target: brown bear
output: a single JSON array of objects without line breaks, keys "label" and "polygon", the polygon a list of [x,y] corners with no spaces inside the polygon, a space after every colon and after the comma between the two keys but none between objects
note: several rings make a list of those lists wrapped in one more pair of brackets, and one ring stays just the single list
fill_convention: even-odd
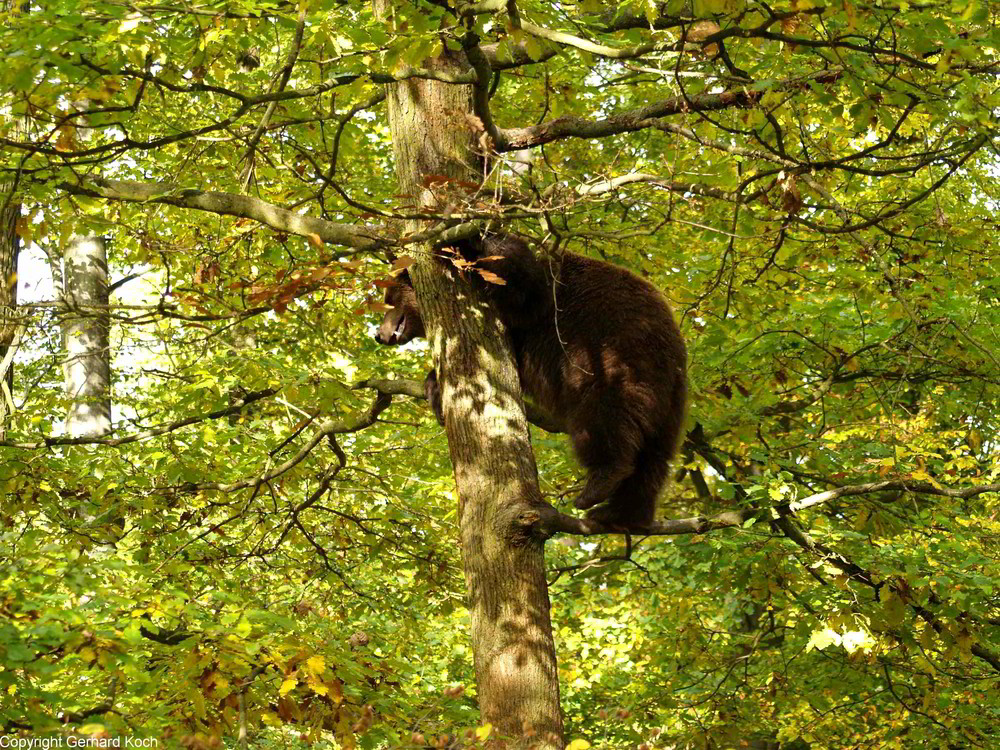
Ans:
[{"label": "brown bear", "polygon": [[[588,481],[574,504],[581,509],[594,508],[588,516],[610,524],[627,527],[643,526],[653,521],[656,499],[666,480],[669,461],[677,447],[684,417],[686,396],[686,352],[681,333],[663,296],[650,283],[615,265],[569,253],[550,260],[536,258],[526,243],[512,235],[491,235],[479,240],[469,241],[456,248],[466,260],[504,280],[503,284],[487,282],[474,271],[466,273],[485,293],[508,332],[517,363],[523,394],[565,425],[578,460],[588,471]],[[425,334],[414,291],[405,273],[386,291],[385,302],[394,308],[387,312],[375,338],[382,344],[398,345]],[[436,373],[432,371],[427,380],[428,399],[443,424]]]}]

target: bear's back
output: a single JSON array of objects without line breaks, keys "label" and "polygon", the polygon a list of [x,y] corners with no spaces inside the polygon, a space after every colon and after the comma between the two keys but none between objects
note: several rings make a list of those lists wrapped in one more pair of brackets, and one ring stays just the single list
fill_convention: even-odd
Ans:
[{"label": "bear's back", "polygon": [[512,333],[524,390],[536,403],[554,414],[574,415],[588,409],[610,410],[621,409],[643,431],[662,420],[665,413],[677,410],[676,395],[682,391],[686,367],[686,353],[682,337],[666,300],[654,286],[629,271],[606,262],[566,253],[548,267],[545,298],[529,305],[541,312],[530,327]]}]

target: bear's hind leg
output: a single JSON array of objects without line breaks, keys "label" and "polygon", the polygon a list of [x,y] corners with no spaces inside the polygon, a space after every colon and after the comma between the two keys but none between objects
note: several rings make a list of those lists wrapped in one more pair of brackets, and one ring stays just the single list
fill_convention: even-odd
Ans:
[{"label": "bear's hind leg", "polygon": [[614,495],[621,485],[633,471],[633,466],[629,463],[617,465],[613,464],[591,470],[588,475],[587,483],[580,495],[574,500],[575,507],[579,509],[587,509],[606,501]]},{"label": "bear's hind leg", "polygon": [[590,511],[588,517],[603,523],[626,528],[647,526],[654,521],[656,500],[666,482],[669,470],[669,461],[673,452],[672,441],[652,440],[638,452],[634,471],[622,480],[608,501]]},{"label": "bear's hind leg", "polygon": [[[607,501],[613,496],[623,481],[633,474],[635,467],[635,458],[637,451],[632,442],[626,439],[621,430],[597,429],[592,423],[585,428],[570,425],[570,433],[575,453],[582,464],[589,471],[586,486],[574,502],[575,508],[586,509]],[[599,425],[600,420],[593,420]]]}]

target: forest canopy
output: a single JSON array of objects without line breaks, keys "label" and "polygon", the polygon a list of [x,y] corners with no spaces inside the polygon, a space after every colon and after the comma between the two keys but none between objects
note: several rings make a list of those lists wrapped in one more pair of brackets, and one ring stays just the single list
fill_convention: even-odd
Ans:
[{"label": "forest canopy", "polygon": [[[1000,10],[986,1],[517,0],[86,2],[7,2],[0,11],[0,666],[0,736],[156,739],[160,747],[465,747],[486,746],[693,748],[991,748],[1000,745],[1000,186]],[[530,447],[521,396],[497,397],[495,421],[453,396],[446,433],[428,409],[421,380],[452,351],[479,353],[476,367],[443,371],[448,392],[504,393],[514,366],[500,330],[456,262],[432,260],[433,250],[485,231],[520,235],[544,263],[567,251],[623,266],[664,292],[687,342],[689,403],[683,439],[653,527],[630,535],[584,521],[569,503],[585,476],[560,428],[529,407]],[[460,314],[431,313],[429,341],[387,350],[373,340],[388,282],[410,269],[420,295]],[[525,592],[489,567],[494,554],[539,565],[529,626],[490,642],[481,608]],[[511,672],[502,688],[486,656],[491,648],[537,658],[538,674]],[[524,538],[492,537],[495,514],[524,502]]]}]

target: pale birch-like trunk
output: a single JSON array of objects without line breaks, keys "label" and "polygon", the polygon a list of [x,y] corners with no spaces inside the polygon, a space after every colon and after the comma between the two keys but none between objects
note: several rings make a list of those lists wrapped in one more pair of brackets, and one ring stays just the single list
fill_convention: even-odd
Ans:
[{"label": "pale birch-like trunk", "polygon": [[[492,738],[497,746],[561,748],[563,743],[557,667],[543,557],[543,542],[520,534],[517,518],[542,501],[516,367],[507,338],[497,318],[471,288],[422,251],[411,272],[441,383],[447,435],[459,496],[462,557],[466,581],[481,722],[492,725]],[[388,108],[399,190],[416,204],[430,205],[452,186],[428,190],[427,178],[433,174],[471,183],[481,181],[471,87],[419,78],[388,85]],[[390,24],[393,2],[377,0],[376,8]],[[454,60],[444,58],[422,62],[425,67],[456,65]],[[427,227],[412,223],[408,231]]]},{"label": "pale birch-like trunk", "polygon": [[99,437],[111,433],[111,411],[108,272],[105,239],[97,236],[77,236],[68,241],[63,258],[63,300],[68,309],[61,325],[65,352],[64,381],[67,396],[70,402],[65,425],[66,435],[73,437]]}]

